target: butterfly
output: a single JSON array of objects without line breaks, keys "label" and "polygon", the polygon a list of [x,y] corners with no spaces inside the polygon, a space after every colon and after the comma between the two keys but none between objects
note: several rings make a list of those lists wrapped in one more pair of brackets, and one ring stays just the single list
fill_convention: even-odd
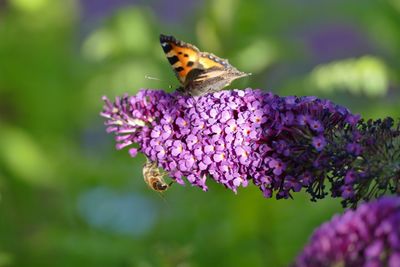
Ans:
[{"label": "butterfly", "polygon": [[211,53],[205,52],[201,52],[195,45],[178,40],[171,36],[160,34],[160,42],[164,52],[176,75],[181,85],[177,90],[187,95],[196,96],[200,96],[205,94],[219,91],[230,84],[234,80],[251,75],[250,73],[245,73],[240,71],[234,67],[225,59],[220,58]]}]

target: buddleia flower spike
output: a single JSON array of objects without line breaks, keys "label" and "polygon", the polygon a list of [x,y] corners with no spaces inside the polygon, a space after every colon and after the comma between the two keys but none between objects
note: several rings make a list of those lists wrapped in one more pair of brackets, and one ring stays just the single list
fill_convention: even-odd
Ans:
[{"label": "buddleia flower spike", "polygon": [[355,210],[348,210],[342,215],[336,215],[330,221],[325,223],[315,230],[308,243],[298,257],[292,267],[309,267],[362,266],[379,266],[396,267],[400,266],[400,197],[384,197],[376,201],[363,204]]},{"label": "buddleia flower spike", "polygon": [[225,90],[194,98],[177,92],[171,94],[155,90],[141,90],[136,96],[117,97],[113,103],[106,98],[102,114],[106,118],[107,131],[116,134],[117,148],[130,147],[134,144],[139,148],[131,148],[130,152],[133,157],[139,151],[163,168],[177,183],[182,184],[186,181],[207,191],[207,180],[211,179],[235,192],[241,187],[246,187],[250,182],[258,186],[265,197],[289,198],[302,189],[309,193],[312,200],[322,199],[329,194],[334,197],[342,197],[344,206],[355,206],[360,200],[378,197],[389,192],[395,193],[399,185],[400,161],[400,139],[399,123],[389,118],[383,120],[365,121],[345,108],[329,101],[312,97],[280,97],[271,93],[247,88],[246,90]]}]

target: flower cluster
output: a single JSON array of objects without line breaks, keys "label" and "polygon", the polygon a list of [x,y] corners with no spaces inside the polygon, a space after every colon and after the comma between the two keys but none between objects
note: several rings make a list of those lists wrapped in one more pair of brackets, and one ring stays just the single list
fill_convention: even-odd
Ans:
[{"label": "flower cluster", "polygon": [[[371,142],[378,145],[381,132],[374,128],[382,129],[383,121],[374,127],[362,122],[358,116],[352,114],[345,108],[315,97],[282,97],[258,90],[247,89],[245,90],[226,90],[198,97],[185,96],[178,93],[169,94],[162,91],[150,90],[142,90],[135,96],[117,97],[113,104],[104,96],[105,105],[101,115],[106,118],[107,132],[115,132],[118,149],[137,143],[140,151],[167,171],[176,182],[184,184],[184,177],[192,184],[207,190],[206,181],[208,177],[236,192],[238,187],[245,186],[251,181],[260,188],[265,197],[289,198],[291,194],[305,188],[311,195],[313,200],[324,197],[327,193],[324,185],[327,177],[332,183],[331,193],[335,196],[342,196],[347,204],[356,202],[361,198],[358,194],[370,185],[365,183],[359,187],[361,179],[365,180],[364,164],[371,163],[372,158],[367,161],[359,160],[365,153],[370,152]],[[399,144],[396,143],[392,159],[395,168],[387,174],[388,178],[399,172]],[[391,124],[384,134],[396,137]],[[368,134],[373,127],[376,131],[374,140],[368,139]],[[373,176],[380,170],[381,165],[375,164]],[[138,150],[131,147],[130,152],[131,156],[135,156]]]},{"label": "flower cluster", "polygon": [[383,120],[369,121],[365,122],[361,120],[355,127],[346,128],[336,132],[336,143],[335,147],[331,147],[330,152],[337,164],[329,169],[332,171],[327,176],[332,186],[331,192],[334,197],[342,197],[344,206],[355,206],[360,199],[368,200],[372,198],[381,196],[388,192],[392,193],[396,192],[400,193],[400,123],[395,127],[393,119],[387,118]]},{"label": "flower cluster", "polygon": [[383,197],[378,200],[373,202],[363,204],[356,210],[349,210],[340,216],[336,216],[330,221],[325,223],[316,230],[310,239],[309,243],[298,257],[295,264],[292,266],[298,267],[321,266],[325,267],[332,266],[384,266],[393,267],[400,266],[400,197]]}]

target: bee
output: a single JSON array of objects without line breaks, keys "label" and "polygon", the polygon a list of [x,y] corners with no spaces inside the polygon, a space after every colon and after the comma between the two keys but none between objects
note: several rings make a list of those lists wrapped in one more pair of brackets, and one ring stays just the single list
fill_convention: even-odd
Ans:
[{"label": "bee", "polygon": [[147,161],[144,166],[143,169],[143,175],[145,183],[153,190],[157,192],[163,192],[167,190],[172,184],[173,182],[167,184],[164,179],[164,175],[160,170],[157,165],[157,162],[150,161],[148,158]]}]

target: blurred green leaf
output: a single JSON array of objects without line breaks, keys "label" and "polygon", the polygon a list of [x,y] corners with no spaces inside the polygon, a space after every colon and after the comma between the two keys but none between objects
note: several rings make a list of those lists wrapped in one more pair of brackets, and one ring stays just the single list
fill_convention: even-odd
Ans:
[{"label": "blurred green leaf", "polygon": [[156,40],[150,26],[151,24],[151,16],[147,10],[138,8],[127,8],[117,13],[113,19],[106,25],[101,28],[94,31],[86,40],[83,46],[83,53],[86,58],[95,61],[99,61],[111,57],[120,56],[127,53],[148,53],[153,40]]},{"label": "blurred green leaf", "polygon": [[9,171],[19,178],[24,180],[25,182],[37,185],[50,185],[54,183],[54,172],[51,160],[45,153],[43,149],[39,145],[30,135],[21,129],[20,129],[3,125],[0,128],[0,156]]},{"label": "blurred green leaf", "polygon": [[387,67],[383,61],[379,58],[371,56],[365,56],[357,59],[351,59],[341,60],[318,66],[313,70],[309,77],[311,86],[319,90],[323,91],[346,90],[353,94],[364,94],[370,97],[384,96],[387,93],[389,82],[388,72]]},{"label": "blurred green leaf", "polygon": [[210,10],[211,14],[212,14],[218,28],[225,32],[229,32],[232,28],[236,13],[238,8],[239,2],[238,0],[213,0],[212,2],[211,0]]},{"label": "blurred green leaf", "polygon": [[[88,92],[87,97],[96,102],[92,103],[98,107],[98,101],[102,95],[116,95],[126,93],[128,92],[133,94],[142,88],[145,88],[149,81],[146,77],[149,76],[157,78],[162,76],[159,69],[154,63],[144,60],[139,61],[132,61],[116,64],[106,70],[99,73],[90,80],[88,84]],[[164,83],[165,88],[168,86]],[[160,82],[156,82],[156,84],[160,84]]]},{"label": "blurred green leaf", "polygon": [[258,38],[253,42],[243,49],[237,53],[236,60],[241,70],[245,70],[247,72],[259,73],[278,59],[278,49],[275,43],[269,40],[266,40],[262,38]]},{"label": "blurred green leaf", "polygon": [[197,21],[196,30],[196,32],[198,40],[198,46],[199,46],[201,50],[206,51],[206,50],[211,51],[214,53],[219,53],[221,50],[221,45],[219,37],[217,31],[216,26],[212,21],[211,19],[207,17],[203,17]]},{"label": "blurred green leaf", "polygon": [[0,267],[2,267],[11,266],[11,265],[13,262],[13,255],[9,253],[4,251],[0,251]]},{"label": "blurred green leaf", "polygon": [[388,0],[389,3],[395,8],[398,13],[400,13],[400,0]]},{"label": "blurred green leaf", "polygon": [[89,36],[84,44],[83,49],[83,53],[87,58],[91,60],[98,61],[102,60],[113,54],[117,48],[118,44],[111,30],[102,28],[97,30]]},{"label": "blurred green leaf", "polygon": [[30,13],[33,12],[37,12],[43,9],[50,1],[48,0],[9,0],[10,4],[14,6],[16,8],[21,11]]}]

